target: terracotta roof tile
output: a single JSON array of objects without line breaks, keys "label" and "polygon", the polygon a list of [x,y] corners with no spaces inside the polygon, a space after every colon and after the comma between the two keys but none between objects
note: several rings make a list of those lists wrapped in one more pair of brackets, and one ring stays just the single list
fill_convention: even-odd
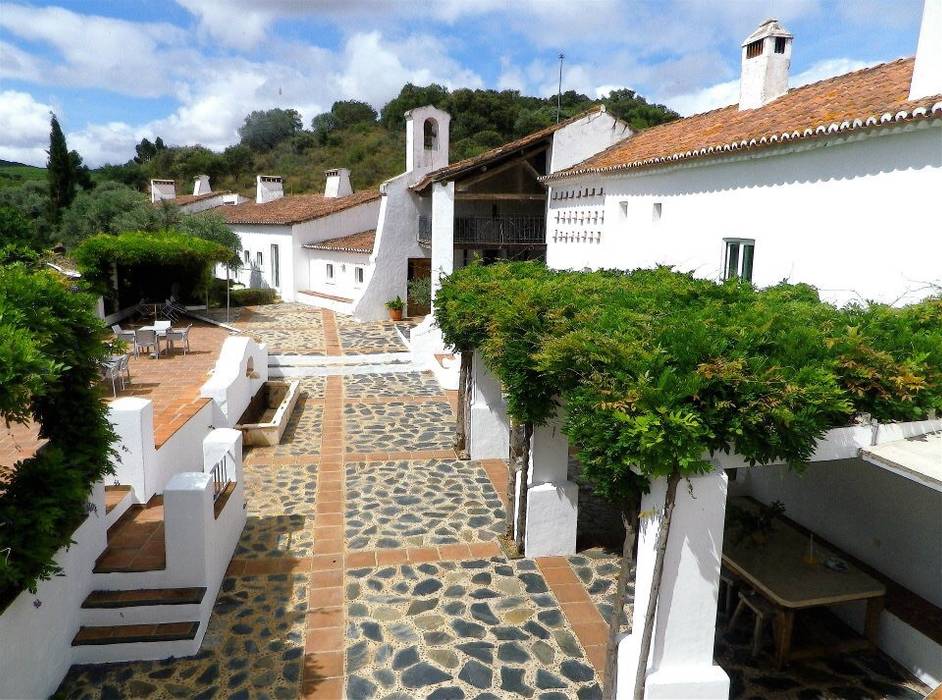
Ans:
[{"label": "terracotta roof tile", "polygon": [[319,241],[314,243],[303,244],[302,247],[308,249],[372,254],[375,241],[375,230],[369,230],[341,237]]},{"label": "terracotta roof tile", "polygon": [[547,127],[472,157],[461,160],[427,174],[411,187],[414,191],[421,191],[431,183],[451,179],[467,170],[472,169],[536,143],[550,136],[560,129],[581,119],[590,114],[604,112],[604,106],[598,105],[560,122]]},{"label": "terracotta roof tile", "polygon": [[816,137],[857,128],[868,128],[911,118],[942,116],[942,107],[933,112],[940,96],[911,101],[907,100],[915,59],[907,58],[849,73],[790,90],[787,94],[758,109],[741,111],[734,105],[649,128],[572,167],[540,179],[550,181],[575,175],[657,166],[697,157],[717,157],[726,152],[768,146],[791,140]]},{"label": "terracotta roof tile", "polygon": [[231,193],[228,191],[219,191],[217,192],[212,192],[196,195],[181,195],[177,196],[171,201],[179,206],[180,206],[216,197],[220,197]]},{"label": "terracotta roof tile", "polygon": [[228,224],[292,224],[317,219],[356,206],[376,200],[381,196],[377,190],[368,190],[337,198],[330,198],[314,194],[290,195],[262,204],[257,204],[253,201],[224,207],[219,210]]}]

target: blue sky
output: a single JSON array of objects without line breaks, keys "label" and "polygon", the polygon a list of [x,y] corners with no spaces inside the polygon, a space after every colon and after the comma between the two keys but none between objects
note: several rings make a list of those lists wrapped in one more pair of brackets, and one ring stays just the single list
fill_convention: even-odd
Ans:
[{"label": "blue sky", "polygon": [[307,122],[338,99],[362,99],[379,108],[406,82],[438,82],[451,87],[512,88],[528,94],[554,94],[559,51],[565,52],[564,87],[598,97],[615,87],[627,87],[687,114],[737,102],[740,42],[766,17],[778,17],[795,35],[790,83],[795,85],[914,53],[923,0],[440,0],[436,2],[378,0],[90,0],[45,4],[2,0],[0,7],[0,158],[43,164],[48,136],[48,111],[57,112],[72,146],[92,165],[128,160],[140,138],[162,136],[167,143],[199,143],[219,149],[238,140],[236,130],[249,111],[279,106],[299,109]]}]

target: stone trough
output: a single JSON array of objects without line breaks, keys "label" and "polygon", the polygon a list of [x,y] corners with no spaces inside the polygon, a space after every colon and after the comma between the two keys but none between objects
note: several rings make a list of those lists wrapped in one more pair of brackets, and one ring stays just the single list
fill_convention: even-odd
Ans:
[{"label": "stone trough", "polygon": [[279,444],[287,426],[288,421],[296,405],[300,392],[300,381],[291,382],[265,381],[252,399],[235,427],[243,432],[243,444],[255,446],[273,446]]}]

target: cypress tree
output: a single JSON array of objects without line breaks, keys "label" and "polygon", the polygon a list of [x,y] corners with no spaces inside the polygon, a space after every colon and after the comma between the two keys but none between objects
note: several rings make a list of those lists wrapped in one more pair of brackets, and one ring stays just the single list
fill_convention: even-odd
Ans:
[{"label": "cypress tree", "polygon": [[51,118],[50,145],[48,153],[47,170],[50,192],[50,199],[53,219],[58,221],[61,210],[69,206],[74,197],[76,181],[75,164],[69,152],[65,138],[56,116],[52,113]]}]

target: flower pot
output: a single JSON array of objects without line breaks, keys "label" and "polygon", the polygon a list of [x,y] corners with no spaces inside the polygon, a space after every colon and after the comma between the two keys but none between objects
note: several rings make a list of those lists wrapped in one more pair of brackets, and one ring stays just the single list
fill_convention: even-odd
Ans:
[{"label": "flower pot", "polygon": [[388,309],[389,318],[394,321],[400,321],[403,317],[403,313],[402,309]]}]

